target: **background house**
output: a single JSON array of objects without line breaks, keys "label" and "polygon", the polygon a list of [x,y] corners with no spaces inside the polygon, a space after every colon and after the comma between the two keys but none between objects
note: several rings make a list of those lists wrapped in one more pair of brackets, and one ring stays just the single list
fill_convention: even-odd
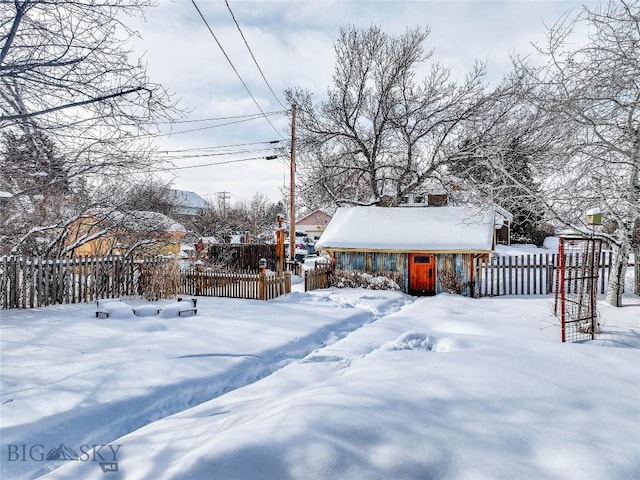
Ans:
[{"label": "background house", "polygon": [[11,193],[3,191],[0,191],[0,208],[1,208],[9,202],[9,201],[13,196]]},{"label": "background house", "polygon": [[194,216],[198,215],[203,210],[209,208],[209,202],[201,196],[194,192],[179,190],[170,190],[171,194],[175,199],[177,207],[177,212],[179,215]]},{"label": "background house", "polygon": [[200,237],[195,244],[195,250],[197,253],[197,255],[201,255],[205,254],[209,246],[220,243],[215,236],[207,236],[205,237]]},{"label": "background house", "polygon": [[314,211],[295,221],[296,231],[303,231],[307,236],[313,240],[318,240],[332,217],[321,210],[314,210]]},{"label": "background house", "polygon": [[69,248],[71,256],[89,256],[122,255],[134,251],[136,255],[160,255],[179,254],[182,239],[186,232],[182,225],[161,213],[148,211],[121,211],[95,210],[80,218],[67,227],[65,244]]},{"label": "background house", "polygon": [[458,207],[421,208],[383,207],[339,208],[316,244],[316,249],[327,252],[332,256],[337,270],[355,270],[371,273],[381,273],[392,272],[401,278],[400,287],[405,293],[420,295],[431,295],[451,290],[469,296],[473,295],[474,261],[476,257],[491,254],[494,245],[496,212],[492,209],[481,210]]},{"label": "background house", "polygon": [[[469,208],[480,208],[469,200],[464,198],[463,191],[459,189],[455,192],[459,198],[453,201],[450,194],[440,189],[431,189],[421,193],[412,193],[400,199],[398,207],[434,207],[455,206]],[[494,204],[495,215],[495,233],[494,244],[511,245],[511,228],[513,220],[513,215],[504,208],[498,205]]]}]

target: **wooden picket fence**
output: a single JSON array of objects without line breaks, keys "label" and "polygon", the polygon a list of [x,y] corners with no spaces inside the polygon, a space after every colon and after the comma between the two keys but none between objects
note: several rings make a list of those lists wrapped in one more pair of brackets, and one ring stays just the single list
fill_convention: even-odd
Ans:
[{"label": "wooden picket fence", "polygon": [[634,253],[634,293],[640,296],[640,249],[636,249]]},{"label": "wooden picket fence", "polygon": [[[138,259],[110,256],[106,257],[84,257],[59,259],[8,257],[0,257],[0,308],[33,308],[56,304],[88,302],[106,298],[131,297],[142,297],[155,300],[181,294],[200,296],[217,296],[268,300],[291,292],[291,271],[280,275],[251,272],[207,271],[195,268],[178,271],[175,260],[159,258]],[[477,261],[475,269],[475,296],[524,295],[542,295],[555,293],[558,261],[558,254],[532,254],[519,256],[494,257],[488,262]],[[332,270],[330,265],[319,265],[305,272],[305,291],[328,287]],[[600,294],[606,292],[612,252],[603,252],[600,259],[598,285]],[[567,289],[578,289],[578,278],[572,279],[572,267],[580,264],[576,254],[567,254]],[[637,252],[635,258],[635,293],[640,295],[640,260]]]},{"label": "wooden picket fence", "polygon": [[180,294],[240,298],[271,299],[291,292],[291,272],[285,272],[282,276],[243,272],[216,272],[204,271],[193,268],[182,271],[175,259],[157,258],[134,259],[117,256],[102,257],[85,257],[54,259],[15,257],[4,257],[0,259],[0,308],[33,308],[56,304],[87,303],[107,298],[138,297],[153,300],[172,297]]},{"label": "wooden picket fence", "polygon": [[253,272],[240,272],[207,270],[197,267],[193,267],[180,272],[180,291],[184,294],[198,296],[210,296],[251,299],[269,300],[291,292],[291,272],[285,272],[281,275]]},{"label": "wooden picket fence", "polygon": [[232,271],[239,271],[254,270],[258,268],[261,258],[267,261],[268,268],[275,269],[277,264],[275,244],[212,244],[207,247],[207,264],[214,265]]},{"label": "wooden picket fence", "polygon": [[330,278],[334,270],[332,264],[320,264],[316,263],[313,269],[304,270],[304,283],[305,291],[309,291],[317,289],[326,288],[330,287]]},{"label": "wooden picket fence", "polygon": [[106,257],[84,257],[56,259],[15,257],[1,257],[0,262],[0,308],[31,308],[57,304],[88,302],[106,298],[114,298],[126,296],[143,296],[160,297],[174,293],[165,280],[156,283],[158,269],[167,265],[167,260],[159,258],[135,259],[115,256]]},{"label": "wooden picket fence", "polygon": [[[543,295],[555,293],[559,261],[558,254],[528,254],[519,256],[495,256],[487,262],[478,261],[476,265],[475,280],[476,296],[525,295]],[[566,286],[570,291],[578,288],[579,280],[573,272],[580,264],[581,259],[578,254],[566,253],[567,279]],[[600,293],[605,293],[608,283],[609,266],[611,266],[612,252],[602,252],[598,268],[599,272],[598,287]]]}]

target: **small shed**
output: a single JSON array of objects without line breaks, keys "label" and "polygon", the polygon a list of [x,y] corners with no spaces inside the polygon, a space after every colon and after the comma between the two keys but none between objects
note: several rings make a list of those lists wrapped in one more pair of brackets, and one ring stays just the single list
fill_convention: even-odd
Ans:
[{"label": "small shed", "polygon": [[375,274],[391,272],[402,278],[400,287],[404,292],[414,295],[431,295],[452,290],[467,296],[473,296],[475,258],[492,254],[495,237],[496,213],[494,209],[478,209],[458,207],[416,208],[388,207],[344,207],[339,208],[316,244],[316,249],[330,253],[338,270],[355,270]]}]

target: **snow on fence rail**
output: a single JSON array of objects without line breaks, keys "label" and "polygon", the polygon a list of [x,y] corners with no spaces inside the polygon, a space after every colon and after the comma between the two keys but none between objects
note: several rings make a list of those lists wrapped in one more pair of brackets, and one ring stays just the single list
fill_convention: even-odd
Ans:
[{"label": "snow on fence rail", "polygon": [[[525,295],[542,295],[555,293],[557,289],[557,273],[559,262],[558,254],[529,254],[518,256],[493,256],[488,263],[478,260],[476,267],[476,290],[477,296]],[[566,253],[566,284],[569,291],[574,291],[578,288],[579,282],[575,272],[582,261],[578,253]],[[612,252],[602,252],[599,264],[598,288],[601,293],[605,293],[608,283],[609,268],[612,258]]]}]

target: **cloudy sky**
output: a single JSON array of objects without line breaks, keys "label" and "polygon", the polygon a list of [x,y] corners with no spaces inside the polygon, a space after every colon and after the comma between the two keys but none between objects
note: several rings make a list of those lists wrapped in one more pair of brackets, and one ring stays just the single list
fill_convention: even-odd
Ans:
[{"label": "cloudy sky", "polygon": [[[566,12],[578,13],[583,2],[555,1],[427,1],[350,1],[300,0],[294,1],[194,0],[212,31],[212,35],[191,0],[158,0],[158,6],[147,11],[146,20],[132,19],[131,25],[142,36],[134,44],[135,55],[143,57],[152,81],[162,84],[174,94],[185,114],[183,121],[165,129],[168,135],[158,138],[159,156],[171,159],[177,169],[161,174],[163,179],[173,179],[174,188],[194,191],[214,201],[224,192],[228,202],[246,201],[259,191],[273,201],[279,200],[288,183],[289,164],[287,159],[264,160],[264,156],[273,155],[268,142],[290,137],[289,118],[282,112],[286,87],[300,86],[312,91],[317,98],[322,98],[331,82],[333,66],[333,45],[341,26],[353,25],[364,28],[376,23],[388,34],[400,34],[408,27],[429,27],[431,31],[424,48],[435,50],[430,61],[438,61],[459,77],[470,70],[476,58],[488,62],[487,82],[496,82],[509,68],[509,55],[532,53],[531,42],[544,39],[545,25],[550,26]],[[261,68],[256,67],[251,52]]]}]

